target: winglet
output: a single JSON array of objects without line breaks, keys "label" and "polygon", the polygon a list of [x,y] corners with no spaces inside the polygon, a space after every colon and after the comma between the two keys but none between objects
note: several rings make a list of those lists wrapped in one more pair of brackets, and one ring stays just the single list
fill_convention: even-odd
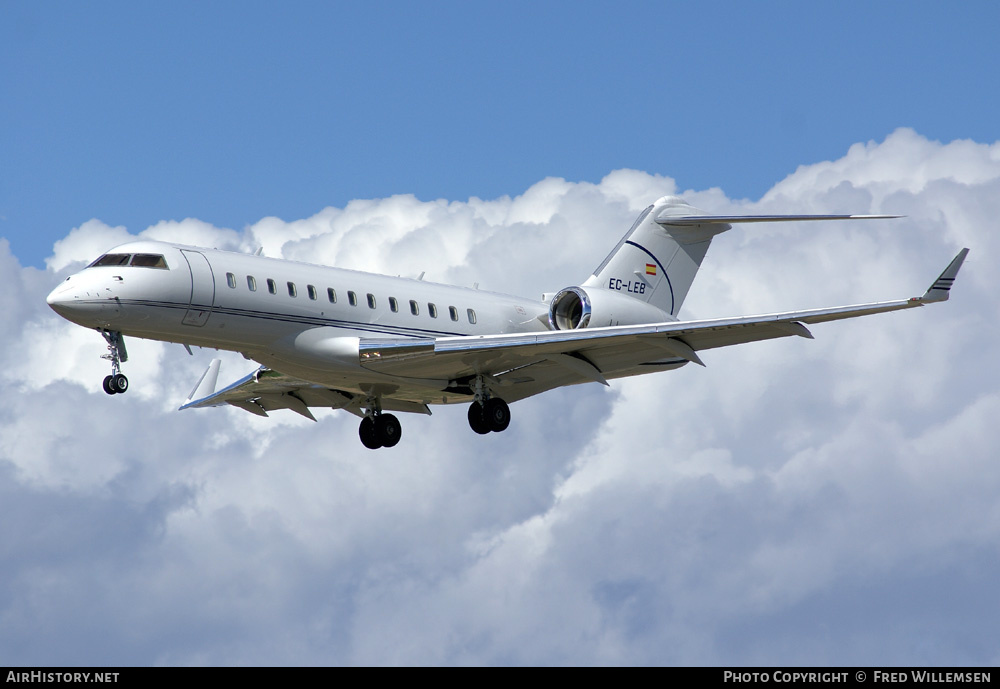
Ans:
[{"label": "winglet", "polygon": [[920,299],[923,302],[936,302],[948,300],[950,289],[969,251],[969,248],[963,248]]},{"label": "winglet", "polygon": [[221,359],[213,359],[209,366],[203,374],[185,402],[186,405],[194,400],[202,399],[211,395],[215,392],[219,372],[221,364]]}]

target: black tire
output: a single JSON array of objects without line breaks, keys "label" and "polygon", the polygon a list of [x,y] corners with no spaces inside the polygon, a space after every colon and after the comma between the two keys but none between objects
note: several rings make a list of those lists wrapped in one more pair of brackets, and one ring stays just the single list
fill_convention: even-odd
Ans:
[{"label": "black tire", "polygon": [[369,449],[377,449],[382,446],[377,437],[374,420],[370,417],[366,417],[361,422],[359,428],[359,436],[363,445]]},{"label": "black tire", "polygon": [[110,395],[116,394],[116,390],[113,388],[112,384],[113,376],[109,375],[104,378],[103,383],[103,388],[106,393]]},{"label": "black tire", "polygon": [[122,374],[117,374],[112,376],[110,386],[114,391],[116,393],[120,394],[124,393],[128,390],[129,384],[127,377]]},{"label": "black tire", "polygon": [[375,435],[382,447],[392,447],[396,445],[401,438],[401,425],[397,418],[391,414],[382,414],[375,418]]},{"label": "black tire", "polygon": [[477,434],[484,435],[490,432],[490,428],[485,419],[482,405],[478,402],[473,402],[470,406],[468,412],[468,421],[470,426]]},{"label": "black tire", "polygon": [[506,430],[510,423],[511,417],[509,407],[505,401],[499,398],[493,397],[485,402],[483,414],[485,422],[490,430],[494,432],[501,432]]}]

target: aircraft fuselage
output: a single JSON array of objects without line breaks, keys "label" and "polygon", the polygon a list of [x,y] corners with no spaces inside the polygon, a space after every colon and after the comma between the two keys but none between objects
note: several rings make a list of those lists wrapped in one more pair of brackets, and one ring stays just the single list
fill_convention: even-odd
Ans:
[{"label": "aircraft fuselage", "polygon": [[[114,248],[105,257],[105,265],[93,265],[69,277],[48,295],[48,303],[59,315],[85,327],[118,332],[128,336],[241,352],[249,358],[310,382],[358,391],[359,382],[381,382],[386,377],[358,366],[357,352],[310,351],[310,342],[301,340],[305,332],[313,340],[331,341],[339,338],[438,338],[471,335],[547,331],[547,303],[469,288],[155,241],[136,241]],[[163,257],[160,265],[135,265],[136,257]],[[428,396],[418,380],[411,396],[416,400]],[[155,258],[140,260],[139,263],[158,263]],[[467,401],[467,395],[453,401]]]}]

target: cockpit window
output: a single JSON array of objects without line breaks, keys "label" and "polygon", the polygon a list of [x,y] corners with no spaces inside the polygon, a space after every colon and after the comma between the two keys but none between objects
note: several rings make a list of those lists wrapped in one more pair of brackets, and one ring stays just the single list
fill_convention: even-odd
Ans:
[{"label": "cockpit window", "polygon": [[92,263],[89,267],[112,266],[128,265],[130,254],[104,254]]},{"label": "cockpit window", "polygon": [[168,269],[165,259],[163,255],[149,254],[105,254],[93,262],[89,267],[118,266],[123,266],[130,265],[134,267],[146,267],[164,269]]},{"label": "cockpit window", "polygon": [[164,256],[151,254],[135,254],[132,259],[130,265],[136,267],[146,267],[166,269],[168,267],[165,261]]}]

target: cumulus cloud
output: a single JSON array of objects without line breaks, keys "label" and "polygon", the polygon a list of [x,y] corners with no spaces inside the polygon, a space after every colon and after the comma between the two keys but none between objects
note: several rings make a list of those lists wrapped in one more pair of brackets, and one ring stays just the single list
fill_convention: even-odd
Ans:
[{"label": "cumulus cloud", "polygon": [[[314,424],[288,411],[264,420],[234,409],[175,412],[215,352],[131,341],[128,395],[109,397],[100,391],[102,338],[58,319],[44,304],[45,293],[72,271],[131,234],[92,219],[55,245],[44,272],[24,267],[0,244],[4,328],[0,346],[0,491],[6,514],[0,532],[0,660],[8,664],[457,663],[995,664],[1000,658],[994,585],[998,539],[1000,371],[992,360],[997,324],[994,220],[1000,212],[1000,144],[933,141],[901,129],[882,142],[857,143],[839,160],[802,166],[757,201],[728,199],[722,189],[679,190],[672,178],[619,169],[595,184],[546,178],[515,198],[422,201],[411,196],[357,201],[291,222],[268,217],[238,232],[190,220],[157,224],[139,235],[389,273],[535,296],[583,281],[644,207],[663,194],[679,193],[708,212],[897,213],[906,219],[877,223],[747,226],[716,239],[681,316],[704,317],[786,310],[919,295],[963,245],[973,249],[948,304],[813,328],[815,342],[793,338],[704,353],[707,365],[613,383],[555,391],[515,404],[508,432],[478,437],[466,427],[464,408],[436,408],[433,417],[405,417],[402,444],[372,454],[357,443],[355,417],[327,411]],[[235,379],[253,367],[237,355],[225,356],[222,378]]]}]

